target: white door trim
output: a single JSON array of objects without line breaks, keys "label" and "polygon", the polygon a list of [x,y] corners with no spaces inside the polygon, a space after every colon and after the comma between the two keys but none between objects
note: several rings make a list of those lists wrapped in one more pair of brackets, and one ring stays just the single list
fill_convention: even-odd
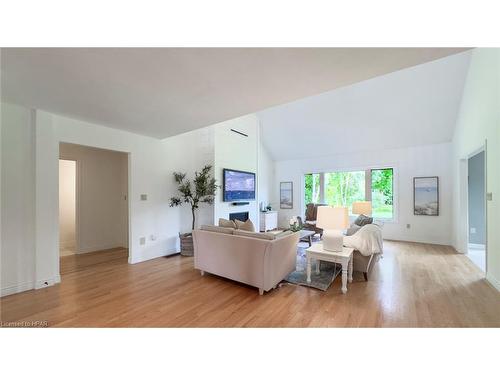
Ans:
[{"label": "white door trim", "polygon": [[[468,164],[469,159],[477,155],[482,152],[484,152],[484,190],[485,188],[484,194],[485,200],[486,200],[488,183],[487,164],[487,140],[485,140],[483,145],[467,155],[464,160],[465,160],[464,166],[465,168],[465,200],[466,217],[465,224],[466,242],[465,253],[468,253],[469,248],[480,250],[475,246],[481,246],[478,244],[473,244],[470,242],[469,223],[469,214],[468,210],[469,204],[468,200],[469,192],[468,175],[469,177]],[[485,224],[485,244],[482,246],[485,252],[485,275],[487,274],[488,268],[488,206],[487,201],[485,201],[485,210],[484,214]]]}]

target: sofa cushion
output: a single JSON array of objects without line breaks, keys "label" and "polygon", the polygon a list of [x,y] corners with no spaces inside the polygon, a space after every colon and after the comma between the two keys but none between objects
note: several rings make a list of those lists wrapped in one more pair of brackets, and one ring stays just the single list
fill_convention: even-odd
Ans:
[{"label": "sofa cushion", "polygon": [[264,233],[252,232],[244,230],[242,230],[236,229],[238,230],[234,230],[233,234],[236,235],[240,236],[256,238],[266,240],[273,240],[276,238],[274,234],[268,233]]},{"label": "sofa cushion", "polygon": [[219,227],[224,227],[229,228],[236,229],[237,227],[234,221],[221,218],[219,218]]},{"label": "sofa cushion", "polygon": [[355,224],[361,227],[368,224],[372,224],[374,218],[366,216],[362,214],[356,218],[356,219],[354,223]]},{"label": "sofa cushion", "polygon": [[255,232],[255,227],[253,223],[249,218],[247,221],[243,222],[239,220],[235,220],[236,228],[237,229],[239,230],[243,230],[251,232]]},{"label": "sofa cushion", "polygon": [[251,232],[243,230],[236,230],[232,233],[235,235],[239,235],[242,236],[255,238],[268,240],[272,240],[284,237],[294,233],[293,232],[289,230],[277,233],[271,233],[267,232],[263,233],[255,232]]},{"label": "sofa cushion", "polygon": [[285,231],[275,234],[274,233],[275,239],[287,236],[294,233],[293,231],[289,230],[285,230]]},{"label": "sofa cushion", "polygon": [[210,225],[202,225],[200,229],[203,230],[208,231],[221,233],[228,234],[233,234],[234,230],[235,229],[225,227]]}]

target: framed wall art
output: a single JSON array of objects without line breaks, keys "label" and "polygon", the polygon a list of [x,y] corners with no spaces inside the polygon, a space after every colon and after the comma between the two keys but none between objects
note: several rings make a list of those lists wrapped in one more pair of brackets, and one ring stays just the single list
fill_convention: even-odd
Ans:
[{"label": "framed wall art", "polygon": [[293,183],[291,182],[280,182],[280,208],[283,209],[292,209],[293,207]]},{"label": "framed wall art", "polygon": [[439,177],[414,177],[414,215],[431,216],[439,216]]}]

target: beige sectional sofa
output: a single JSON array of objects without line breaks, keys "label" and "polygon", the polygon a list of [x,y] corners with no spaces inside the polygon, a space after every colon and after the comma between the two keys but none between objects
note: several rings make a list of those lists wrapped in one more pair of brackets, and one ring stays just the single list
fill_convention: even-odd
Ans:
[{"label": "beige sectional sofa", "polygon": [[200,270],[203,276],[204,271],[220,276],[256,287],[261,295],[273,288],[291,272],[296,269],[296,251],[300,233],[286,232],[275,235],[267,233],[258,233],[213,226],[203,226],[200,230],[193,231],[194,247],[194,264],[196,269]]}]

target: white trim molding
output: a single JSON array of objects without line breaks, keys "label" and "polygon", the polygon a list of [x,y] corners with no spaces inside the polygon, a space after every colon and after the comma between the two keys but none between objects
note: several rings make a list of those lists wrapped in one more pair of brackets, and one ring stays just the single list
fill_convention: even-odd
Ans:
[{"label": "white trim molding", "polygon": [[9,295],[23,292],[29,290],[34,289],[35,285],[35,282],[31,281],[29,282],[25,282],[5,287],[2,287],[0,291],[0,297],[8,296]]},{"label": "white trim molding", "polygon": [[485,251],[485,246],[484,244],[480,244],[468,243],[468,249],[471,250],[478,250]]},{"label": "white trim molding", "polygon": [[60,274],[48,279],[38,280],[37,280],[35,284],[35,289],[39,289],[55,285],[56,284],[61,282]]},{"label": "white trim molding", "polygon": [[486,278],[486,279],[493,287],[499,291],[500,291],[500,281],[495,278],[491,273],[487,273]]},{"label": "white trim molding", "polygon": [[25,282],[14,285],[0,288],[0,297],[2,297],[35,289],[39,289],[51,286],[61,282],[61,278],[59,274],[51,278],[42,280]]},{"label": "white trim molding", "polygon": [[155,258],[172,255],[180,253],[178,249],[171,250],[155,249],[149,249],[142,253],[140,257],[132,257],[130,253],[129,254],[129,262],[130,264],[134,264],[150,260]]}]

